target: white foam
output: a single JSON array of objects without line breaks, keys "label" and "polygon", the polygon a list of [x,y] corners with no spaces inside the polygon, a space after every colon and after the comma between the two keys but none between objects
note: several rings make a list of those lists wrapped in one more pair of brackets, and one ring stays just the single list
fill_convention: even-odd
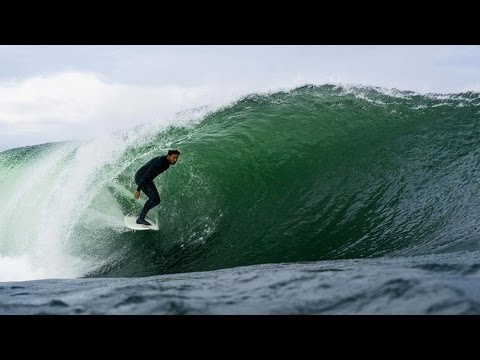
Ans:
[{"label": "white foam", "polygon": [[27,255],[9,257],[11,256],[0,256],[0,281],[12,281],[33,280],[50,278],[51,276],[48,270],[40,266],[36,265],[32,258]]}]

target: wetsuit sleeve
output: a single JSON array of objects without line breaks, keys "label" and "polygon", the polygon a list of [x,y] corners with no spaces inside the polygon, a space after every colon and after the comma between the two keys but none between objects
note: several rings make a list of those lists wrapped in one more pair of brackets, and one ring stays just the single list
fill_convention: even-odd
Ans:
[{"label": "wetsuit sleeve", "polygon": [[137,187],[137,191],[141,191],[141,189],[146,179],[148,179],[150,175],[157,165],[157,161],[156,161],[152,163],[152,164],[149,168],[144,174],[139,182]]}]

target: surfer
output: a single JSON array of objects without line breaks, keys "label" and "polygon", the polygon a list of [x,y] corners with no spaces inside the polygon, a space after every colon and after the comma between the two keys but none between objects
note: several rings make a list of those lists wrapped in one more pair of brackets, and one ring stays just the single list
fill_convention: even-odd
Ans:
[{"label": "surfer", "polygon": [[143,208],[136,222],[137,224],[152,225],[145,220],[146,215],[150,209],[160,204],[160,197],[153,181],[157,176],[168,169],[170,165],[175,165],[178,160],[180,153],[178,150],[169,150],[166,156],[161,156],[153,158],[139,169],[135,175],[135,183],[137,184],[137,188],[134,194],[134,198],[138,199],[140,195],[140,191],[142,191],[147,195],[148,199]]}]

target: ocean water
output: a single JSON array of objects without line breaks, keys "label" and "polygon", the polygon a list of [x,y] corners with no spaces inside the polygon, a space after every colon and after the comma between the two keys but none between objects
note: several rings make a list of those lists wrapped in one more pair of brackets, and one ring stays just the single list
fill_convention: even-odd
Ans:
[{"label": "ocean water", "polygon": [[[0,153],[0,314],[476,314],[480,313],[480,180],[480,94],[472,92],[453,94],[422,94],[394,89],[325,85],[309,86],[267,94],[252,94],[226,106],[166,127],[154,123],[88,141],[67,141],[8,150]],[[138,202],[133,197],[135,171],[152,157],[165,154],[170,147],[182,151],[178,163],[155,180],[162,202],[148,214],[160,223],[160,231],[131,231],[123,225],[123,215],[138,213],[146,199],[143,195]]]}]

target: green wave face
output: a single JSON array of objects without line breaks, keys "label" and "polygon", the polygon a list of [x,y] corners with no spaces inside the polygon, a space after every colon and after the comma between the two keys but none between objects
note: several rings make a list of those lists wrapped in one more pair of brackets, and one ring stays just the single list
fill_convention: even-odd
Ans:
[{"label": "green wave face", "polygon": [[[229,106],[208,114],[201,121],[174,127],[133,129],[101,141],[85,144],[66,143],[11,150],[0,154],[0,181],[17,183],[18,190],[0,193],[11,203],[21,201],[32,204],[34,211],[26,206],[20,209],[34,228],[36,213],[52,213],[63,221],[61,230],[49,235],[42,229],[27,233],[21,239],[9,224],[10,218],[4,211],[0,217],[1,251],[4,255],[18,254],[34,245],[37,256],[45,243],[54,241],[56,249],[82,263],[80,273],[89,276],[143,276],[156,274],[208,270],[254,264],[420,254],[474,247],[479,215],[480,193],[477,170],[480,164],[480,97],[477,93],[421,95],[409,92],[389,91],[365,87],[349,88],[326,85],[301,87],[287,92],[249,96]],[[146,200],[143,194],[138,202],[133,199],[135,171],[153,157],[165,154],[168,148],[177,148],[182,152],[178,163],[155,180],[161,199],[160,206],[151,210],[148,216],[159,219],[160,231],[131,232],[122,227],[124,215],[138,212]],[[49,168],[28,187],[22,172],[44,163]],[[63,202],[46,201],[63,196],[64,211],[57,210]],[[56,187],[55,195],[46,190],[52,182]],[[55,227],[55,223],[46,221],[46,228]]]}]

